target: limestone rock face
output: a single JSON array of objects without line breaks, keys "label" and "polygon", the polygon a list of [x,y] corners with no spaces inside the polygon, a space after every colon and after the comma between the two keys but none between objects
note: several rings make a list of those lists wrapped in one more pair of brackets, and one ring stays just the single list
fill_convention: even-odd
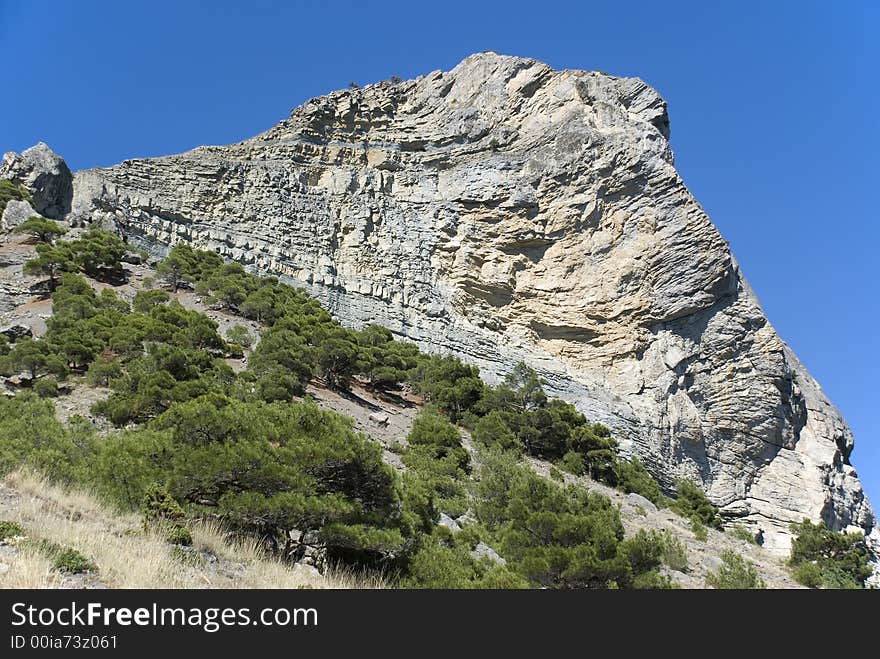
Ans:
[{"label": "limestone rock face", "polygon": [[450,352],[478,365],[489,378],[500,378],[520,359],[538,369],[553,393],[573,402],[589,417],[612,427],[628,452],[637,454],[667,487],[679,476],[699,480],[724,513],[761,532],[768,547],[787,548],[789,522],[808,517],[841,529],[856,527],[880,540],[872,513],[849,459],[854,439],[845,422],[768,322],[726,244],[674,170],[665,101],[643,81],[584,71],[556,71],[537,61],[484,53],[469,57],[449,72],[436,71],[411,81],[387,81],[310,100],[265,133],[231,146],[199,148],[181,155],[124,162],[112,168],[77,172],[70,220],[109,223],[134,242],[158,254],[182,240],[305,288],[345,323],[355,326],[377,321],[428,350]]},{"label": "limestone rock face", "polygon": [[12,152],[5,153],[0,167],[0,178],[9,179],[26,187],[31,193],[34,209],[40,214],[51,219],[60,219],[70,211],[72,195],[72,174],[65,162],[44,143],[41,142],[19,154]]},{"label": "limestone rock face", "polygon": [[26,201],[13,200],[8,201],[3,211],[2,217],[0,217],[0,229],[5,230],[9,230],[13,229],[26,220],[31,217],[39,215],[31,205]]}]

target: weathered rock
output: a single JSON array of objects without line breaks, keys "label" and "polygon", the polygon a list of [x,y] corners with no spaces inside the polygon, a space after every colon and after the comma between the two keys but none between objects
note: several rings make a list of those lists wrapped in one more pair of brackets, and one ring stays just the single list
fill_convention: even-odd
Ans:
[{"label": "weathered rock", "polygon": [[13,200],[9,200],[0,219],[0,226],[4,230],[9,230],[13,229],[32,216],[40,216],[28,201]]},{"label": "weathered rock", "polygon": [[656,512],[657,508],[655,504],[643,496],[635,493],[629,493],[626,498],[628,503],[641,508],[647,512]]},{"label": "weathered rock", "polygon": [[64,161],[44,143],[41,142],[19,154],[14,152],[5,152],[0,168],[0,178],[9,179],[26,187],[31,194],[33,207],[39,214],[52,219],[60,219],[70,211],[73,191],[72,184],[72,174]]},{"label": "weathered rock", "polygon": [[437,71],[414,80],[338,91],[305,103],[267,132],[240,143],[76,173],[71,219],[114,225],[156,257],[180,240],[215,251],[252,269],[304,287],[348,325],[379,322],[427,350],[454,353],[480,366],[487,378],[500,378],[520,359],[538,369],[551,393],[571,401],[590,418],[612,427],[626,452],[637,454],[667,488],[680,476],[698,480],[727,517],[741,518],[763,532],[767,546],[785,552],[790,522],[801,518],[824,519],[832,528],[861,527],[880,548],[880,532],[849,459],[854,439],[843,419],[769,324],[726,244],[674,170],[665,101],[643,81],[581,71],[556,71],[537,61],[484,53],[469,57],[449,72]]},{"label": "weathered rock", "polygon": [[388,413],[374,412],[369,415],[369,419],[370,421],[379,425],[388,426],[390,419]]},{"label": "weathered rock", "polygon": [[449,516],[444,513],[441,513],[438,522],[438,526],[444,527],[448,529],[453,532],[457,532],[461,530],[461,528],[456,521]]},{"label": "weathered rock", "polygon": [[667,577],[680,588],[685,589],[700,589],[704,587],[704,581],[698,578],[693,575],[670,569],[666,566],[662,566],[659,571],[660,574]]},{"label": "weathered rock", "polygon": [[724,566],[722,559],[716,556],[705,556],[701,561],[703,566],[707,571],[712,572],[717,572],[720,568]]},{"label": "weathered rock", "polygon": [[9,341],[10,342],[14,342],[22,338],[33,336],[32,329],[28,326],[19,324],[15,324],[0,328],[0,334],[4,334]]},{"label": "weathered rock", "polygon": [[477,523],[477,518],[469,511],[455,519],[456,523],[461,527],[463,527],[472,524]]},{"label": "weathered rock", "polygon": [[471,556],[477,559],[486,558],[498,564],[502,565],[506,564],[507,561],[497,553],[494,549],[482,542],[479,542],[471,553]]},{"label": "weathered rock", "polygon": [[124,263],[135,265],[139,265],[144,262],[144,258],[141,254],[134,252],[129,251],[124,254],[120,260],[123,264]]}]

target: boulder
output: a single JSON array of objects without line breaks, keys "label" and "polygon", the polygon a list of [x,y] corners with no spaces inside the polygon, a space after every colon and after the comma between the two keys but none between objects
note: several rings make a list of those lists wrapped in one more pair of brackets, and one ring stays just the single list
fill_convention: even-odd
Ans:
[{"label": "boulder", "polygon": [[446,528],[453,532],[457,532],[461,530],[461,528],[454,519],[444,513],[441,513],[439,518],[438,525]]},{"label": "boulder", "polygon": [[386,426],[389,424],[390,418],[387,413],[374,412],[369,415],[369,420],[379,425]]},{"label": "boulder", "polygon": [[11,180],[24,186],[31,194],[33,208],[40,214],[51,219],[60,220],[70,211],[73,194],[73,176],[63,159],[56,155],[45,143],[41,142],[19,154],[14,152],[5,152],[0,168],[0,177]]},{"label": "boulder", "polygon": [[626,497],[627,502],[634,506],[639,506],[647,512],[656,512],[657,508],[655,504],[643,496],[636,493],[629,493]]},{"label": "boulder", "polygon": [[33,208],[29,202],[18,200],[9,200],[0,219],[0,226],[4,230],[9,230],[13,229],[32,216],[39,216],[39,213]]},{"label": "boulder", "polygon": [[134,265],[138,265],[143,264],[144,258],[141,254],[134,252],[129,251],[124,254],[120,260],[120,262]]},{"label": "boulder", "polygon": [[471,552],[471,556],[477,559],[487,558],[496,563],[502,565],[506,564],[507,561],[502,557],[492,548],[481,541],[476,545],[475,549]]}]

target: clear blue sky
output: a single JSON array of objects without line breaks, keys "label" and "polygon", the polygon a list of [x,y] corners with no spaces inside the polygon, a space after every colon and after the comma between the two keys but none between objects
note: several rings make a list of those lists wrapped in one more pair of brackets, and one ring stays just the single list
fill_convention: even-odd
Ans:
[{"label": "clear blue sky", "polygon": [[880,233],[875,196],[880,192],[880,91],[880,3],[871,1],[597,2],[337,2],[125,2],[0,0],[0,62],[4,63],[0,104],[0,150],[21,150],[43,139],[75,169],[117,163],[122,159],[179,152],[201,144],[224,144],[260,133],[306,99],[354,83],[365,84],[395,75],[405,78],[453,66],[469,53],[485,50],[537,58],[557,68],[599,69],[616,75],[639,76],[659,90],[669,102],[672,143],[682,177],[728,241],[772,322],[841,410],[856,434],[854,463],[876,508],[880,509],[880,432],[877,271]]}]

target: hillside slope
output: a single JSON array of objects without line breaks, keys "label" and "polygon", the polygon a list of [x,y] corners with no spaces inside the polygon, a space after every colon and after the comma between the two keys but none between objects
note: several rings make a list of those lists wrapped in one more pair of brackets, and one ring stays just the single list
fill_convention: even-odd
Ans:
[{"label": "hillside slope", "polygon": [[[142,515],[115,512],[105,503],[78,487],[62,488],[34,476],[15,471],[0,483],[0,521],[18,523],[25,531],[26,539],[45,541],[77,550],[98,566],[91,572],[70,575],[52,569],[51,558],[14,539],[0,543],[0,587],[51,587],[74,588],[152,587],[189,588],[212,587],[375,587],[385,585],[381,578],[356,578],[344,572],[317,573],[313,567],[299,563],[291,567],[261,554],[255,543],[227,540],[216,525],[196,522],[192,527],[193,547],[181,549],[144,530]],[[564,482],[609,498],[618,507],[627,538],[649,529],[668,533],[680,543],[682,564],[664,571],[674,584],[688,588],[704,588],[706,577],[722,565],[721,553],[729,548],[752,562],[768,588],[798,587],[779,556],[733,535],[709,529],[706,540],[696,537],[689,521],[667,509],[660,509],[641,496],[623,493],[589,478],[565,474]],[[407,471],[401,457],[407,446],[406,439],[424,402],[422,397],[405,391],[381,394],[354,381],[348,391],[332,390],[316,379],[307,386],[305,394],[320,406],[351,418],[355,428],[383,447],[383,461],[400,471]],[[79,415],[88,419],[101,435],[112,430],[107,420],[92,414],[91,405],[106,398],[112,391],[75,374],[64,381],[54,404],[56,418],[65,423]],[[3,314],[10,327],[27,328],[37,339],[43,337],[53,310],[51,302],[40,295],[17,299],[18,304]],[[211,306],[190,290],[182,289],[172,295],[184,307],[208,315],[225,334],[233,325],[248,324],[258,344],[263,327],[239,316]],[[97,291],[109,289],[120,299],[130,302],[158,275],[150,264],[127,264],[124,278],[112,286],[89,278],[89,284]],[[9,278],[31,283],[31,278],[20,274],[21,262],[36,255],[34,245],[25,237],[5,234],[0,252],[17,257],[15,265],[7,258],[7,268],[20,270]],[[561,477],[549,462],[532,459],[527,464],[545,478]],[[479,469],[479,457],[468,432],[461,428],[465,446]],[[253,352],[249,349],[243,357],[225,360],[236,372],[244,368]],[[22,390],[15,377],[5,379],[7,396]],[[72,229],[70,238],[82,233],[80,229]],[[467,514],[459,522],[468,524]]]},{"label": "hillside slope", "polygon": [[[193,546],[182,549],[169,544],[160,537],[144,531],[140,515],[116,513],[89,493],[80,490],[59,488],[31,474],[16,472],[0,480],[0,521],[17,523],[24,531],[23,537],[0,538],[0,588],[170,588],[179,589],[222,588],[337,588],[384,587],[380,580],[367,581],[342,573],[321,574],[306,565],[287,566],[264,556],[255,544],[230,541],[215,525],[197,525],[193,527]],[[76,550],[92,562],[94,568],[82,573],[71,573],[53,569],[52,559],[30,543],[41,540]]]},{"label": "hillside slope", "polygon": [[112,226],[156,255],[182,240],[306,289],[348,326],[377,322],[430,351],[455,353],[497,381],[522,359],[540,372],[552,393],[574,403],[588,417],[607,424],[668,488],[678,476],[698,480],[726,515],[763,534],[767,547],[786,552],[790,523],[805,516],[836,529],[862,529],[879,548],[880,532],[849,458],[854,441],[848,426],[766,319],[727,245],[674,170],[665,102],[643,81],[581,71],[558,71],[533,60],[482,53],[469,57],[449,72],[436,71],[411,81],[387,81],[311,99],[265,133],[239,143],[75,173],[70,220]]}]

